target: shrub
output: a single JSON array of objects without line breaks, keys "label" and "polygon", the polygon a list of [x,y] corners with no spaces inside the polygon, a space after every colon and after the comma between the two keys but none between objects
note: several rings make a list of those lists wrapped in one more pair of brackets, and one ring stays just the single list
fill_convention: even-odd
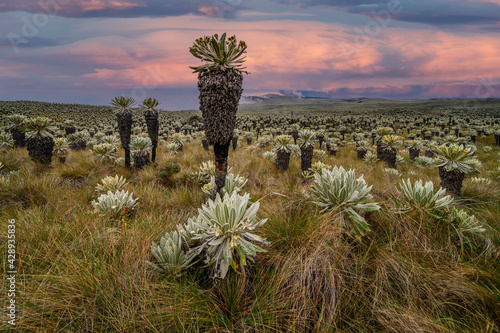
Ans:
[{"label": "shrub", "polygon": [[161,238],[159,244],[153,242],[151,250],[156,260],[156,263],[152,263],[155,268],[174,277],[179,277],[189,265],[189,260],[187,260],[185,251],[187,247],[182,238],[181,234],[176,231],[171,232],[167,232],[164,237]]},{"label": "shrub", "polygon": [[110,162],[116,163],[117,161],[117,156],[116,149],[113,145],[106,143],[100,143],[102,144],[95,145],[92,149],[92,151],[94,155],[95,160],[101,163],[105,163]]},{"label": "shrub", "polygon": [[108,176],[104,177],[101,181],[101,184],[97,184],[96,189],[96,191],[102,193],[106,193],[109,191],[114,192],[120,190],[122,190],[127,184],[127,179],[122,176],[118,177],[118,175],[113,176],[115,177]]},{"label": "shrub", "polygon": [[367,203],[373,198],[370,193],[372,186],[368,187],[362,176],[356,179],[354,170],[347,171],[342,167],[335,166],[332,170],[324,170],[320,173],[314,174],[314,183],[312,186],[312,191],[315,197],[316,201],[313,202],[326,210],[334,211],[340,218],[342,223],[347,222],[357,237],[362,236],[365,232],[370,231],[370,227],[364,218],[357,213],[360,211],[375,211],[381,208],[377,203]]},{"label": "shrub", "polygon": [[[239,175],[235,176],[229,172],[226,176],[225,184],[222,190],[222,193],[231,195],[234,192],[239,193],[244,185],[247,183],[247,179]],[[211,196],[215,187],[215,176],[210,177],[210,183],[206,184],[202,187],[202,191]]]},{"label": "shrub", "polygon": [[256,229],[266,223],[267,219],[257,220],[256,215],[260,205],[258,201],[248,207],[250,196],[246,194],[241,196],[235,192],[230,195],[226,193],[223,199],[218,195],[215,200],[210,200],[198,210],[199,214],[196,218],[190,218],[184,227],[186,239],[192,246],[186,255],[190,261],[197,256],[203,256],[214,277],[224,279],[230,266],[236,271],[247,264],[247,258],[255,256],[259,252],[265,252],[265,250],[254,243],[267,244],[265,240],[252,232]]},{"label": "shrub", "polygon": [[114,193],[110,191],[100,196],[94,201],[92,203],[96,213],[110,216],[112,218],[117,218],[124,212],[130,212],[134,210],[137,204],[138,199],[133,199],[133,193],[128,194],[128,191],[122,190],[118,190],[114,192]]},{"label": "shrub", "polygon": [[413,187],[409,178],[406,182],[403,180],[400,186],[403,195],[403,199],[408,206],[402,210],[409,210],[413,208],[420,209],[432,214],[448,208],[452,204],[454,200],[451,196],[447,195],[445,189],[441,188],[436,192],[434,194],[434,187],[433,182],[429,181],[422,185],[422,180],[416,181]]},{"label": "shrub", "polygon": [[415,165],[419,168],[429,168],[433,167],[434,159],[426,156],[419,156],[414,159],[415,163]]}]

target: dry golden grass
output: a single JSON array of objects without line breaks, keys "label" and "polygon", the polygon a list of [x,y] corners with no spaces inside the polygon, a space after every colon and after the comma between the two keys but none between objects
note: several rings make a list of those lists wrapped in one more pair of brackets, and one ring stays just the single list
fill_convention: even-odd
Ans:
[{"label": "dry golden grass", "polygon": [[[8,219],[16,219],[19,299],[17,330],[24,332],[459,332],[498,332],[500,328],[500,196],[497,179],[487,188],[464,183],[464,200],[459,205],[478,217],[487,228],[484,237],[473,238],[472,246],[460,246],[448,225],[420,214],[399,214],[394,209],[394,198],[399,197],[399,180],[409,178],[439,183],[438,171],[418,169],[407,160],[397,167],[402,176],[387,175],[381,162],[372,165],[358,159],[352,146],[340,147],[336,157],[326,156],[322,162],[355,169],[373,188],[374,199],[382,205],[382,210],[365,215],[373,230],[359,241],[346,233],[334,216],[323,213],[309,201],[311,181],[300,177],[300,158],[292,157],[288,172],[281,172],[270,162],[262,158],[262,153],[270,148],[248,152],[243,139],[238,149],[230,151],[229,164],[233,173],[245,176],[249,181],[243,190],[262,203],[258,216],[269,220],[259,231],[271,244],[268,252],[258,255],[242,276],[231,272],[226,280],[213,282],[200,271],[177,280],[171,280],[152,272],[146,263],[151,257],[151,243],[195,213],[207,197],[189,177],[203,162],[213,158],[212,153],[204,150],[198,139],[185,144],[184,153],[170,156],[163,145],[159,147],[156,166],[151,165],[136,173],[119,166],[95,164],[89,151],[70,152],[65,165],[54,160],[51,168],[41,168],[30,161],[25,150],[10,151],[0,159],[8,168],[21,171],[17,181],[0,190],[0,228],[6,232]],[[97,196],[94,187],[105,175],[122,175],[128,179],[127,189],[140,199],[137,211],[124,221],[114,221],[94,214],[91,203]],[[158,177],[158,168],[176,162],[182,168],[168,183]],[[484,173],[497,168],[488,155],[481,155]],[[0,330],[9,331],[9,326],[2,320]],[[2,263],[2,273],[7,272],[5,259]],[[1,247],[5,254],[6,244],[2,237]]]}]

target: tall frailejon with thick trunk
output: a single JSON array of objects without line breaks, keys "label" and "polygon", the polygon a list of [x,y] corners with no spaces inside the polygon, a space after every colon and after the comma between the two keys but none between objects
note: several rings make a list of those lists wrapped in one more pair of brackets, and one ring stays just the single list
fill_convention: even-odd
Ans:
[{"label": "tall frailejon with thick trunk", "polygon": [[467,174],[470,174],[479,172],[478,167],[482,164],[473,156],[476,150],[474,146],[457,145],[453,143],[449,143],[437,147],[435,151],[437,155],[435,159],[435,166],[439,168],[439,175],[441,179],[441,186],[459,196],[461,191],[463,181]]},{"label": "tall frailejon with thick trunk", "polygon": [[132,129],[133,118],[132,117],[132,111],[131,109],[134,103],[133,99],[129,97],[125,97],[117,97],[112,100],[111,104],[114,108],[117,119],[120,138],[121,144],[125,151],[125,166],[130,168],[131,164],[130,157],[130,144]]},{"label": "tall frailejon with thick trunk", "polygon": [[314,131],[308,129],[304,129],[299,132],[299,137],[302,142],[300,143],[301,155],[301,168],[302,172],[306,172],[311,168],[315,142],[315,137],[316,135]]},{"label": "tall frailejon with thick trunk", "polygon": [[149,137],[152,143],[152,154],[151,159],[153,163],[156,161],[156,152],[158,144],[159,129],[159,125],[158,112],[156,108],[159,104],[157,100],[153,98],[148,98],[143,101],[142,107],[144,111],[145,118]]},{"label": "tall frailejon with thick trunk", "polygon": [[237,43],[235,35],[227,39],[225,33],[220,37],[216,34],[210,37],[205,36],[196,40],[190,51],[193,55],[206,63],[197,67],[191,67],[198,75],[198,84],[200,108],[203,118],[205,134],[209,144],[214,146],[215,162],[216,169],[214,199],[224,186],[227,172],[227,158],[236,122],[236,114],[242,91],[243,73],[247,73],[241,67],[244,60],[243,56],[247,47],[244,41]]},{"label": "tall frailejon with thick trunk", "polygon": [[53,124],[53,123],[50,119],[43,117],[38,117],[26,121],[23,129],[27,134],[27,149],[31,158],[36,162],[43,164],[50,164],[52,159],[52,153],[54,145],[53,133],[50,133],[57,129]]},{"label": "tall frailejon with thick trunk", "polygon": [[14,140],[15,140],[15,146],[18,147],[23,147],[26,145],[25,134],[23,131],[23,126],[25,122],[26,117],[24,115],[14,114],[7,117],[7,124],[6,129],[9,130],[12,135]]}]

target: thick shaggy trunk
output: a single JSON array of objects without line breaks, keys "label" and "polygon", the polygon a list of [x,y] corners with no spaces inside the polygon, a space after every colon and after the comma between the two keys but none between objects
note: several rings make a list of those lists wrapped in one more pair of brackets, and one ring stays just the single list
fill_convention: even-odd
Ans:
[{"label": "thick shaggy trunk", "polygon": [[292,154],[288,153],[279,151],[277,151],[276,156],[276,162],[278,169],[283,171],[287,171],[289,167],[290,155]]},{"label": "thick shaggy trunk", "polygon": [[85,140],[81,140],[79,141],[74,142],[69,146],[74,150],[81,150],[85,149],[87,145],[87,141]]},{"label": "thick shaggy trunk", "polygon": [[495,141],[498,146],[500,146],[500,134],[494,134]]},{"label": "thick shaggy trunk", "polygon": [[434,152],[431,150],[426,150],[424,154],[426,157],[433,158],[434,156]]},{"label": "thick shaggy trunk", "polygon": [[15,146],[18,147],[22,147],[26,146],[26,144],[25,133],[16,128],[12,128],[10,132],[11,132],[12,136],[15,141]]},{"label": "thick shaggy trunk", "polygon": [[384,148],[381,144],[377,143],[376,153],[377,155],[377,159],[381,160],[385,160],[383,159],[384,157]]},{"label": "thick shaggy trunk", "polygon": [[207,71],[198,73],[198,84],[200,108],[203,118],[205,134],[209,143],[214,146],[216,173],[215,179],[216,185],[213,197],[220,193],[225,184],[225,180],[227,172],[227,162],[228,152],[236,122],[236,114],[239,102],[242,92],[243,75],[239,70],[232,69],[221,71]]},{"label": "thick shaggy trunk", "polygon": [[201,143],[202,141],[202,145],[205,150],[209,150],[209,144],[208,140],[204,137],[203,139],[202,137]]},{"label": "thick shaggy trunk", "polygon": [[415,160],[415,158],[419,156],[420,152],[420,149],[413,148],[409,148],[409,156],[410,160]]},{"label": "thick shaggy trunk", "polygon": [[382,153],[381,158],[382,156],[382,160],[386,162],[388,166],[388,167],[396,169],[396,162],[397,152],[392,150],[385,149]]},{"label": "thick shaggy trunk", "polygon": [[153,148],[152,149],[152,162],[156,162],[156,152],[158,144],[159,128],[159,124],[158,115],[156,114],[157,115],[151,114],[153,115],[146,115],[145,118],[147,127],[148,135],[151,140]]},{"label": "thick shaggy trunk", "polygon": [[301,170],[304,172],[310,169],[312,165],[312,162],[314,147],[309,147],[305,148],[301,148]]},{"label": "thick shaggy trunk", "polygon": [[320,149],[322,149],[322,145],[324,141],[324,136],[318,136],[319,148]]},{"label": "thick shaggy trunk", "polygon": [[145,151],[141,152],[139,152],[135,154],[134,155],[134,169],[142,169],[145,165],[149,164],[150,160],[150,156],[149,152]]},{"label": "thick shaggy trunk", "polygon": [[449,171],[442,167],[439,167],[439,175],[441,179],[441,186],[446,189],[452,192],[458,196],[460,196],[463,181],[465,177],[465,174],[457,170]]},{"label": "thick shaggy trunk", "polygon": [[294,141],[294,144],[297,144],[297,141],[299,137],[298,132],[299,131],[294,130],[292,132],[291,130],[291,135]]},{"label": "thick shaggy trunk", "polygon": [[65,131],[66,135],[68,135],[72,134],[76,132],[76,128],[73,126],[69,126],[71,127],[65,127]]},{"label": "thick shaggy trunk", "polygon": [[235,150],[237,146],[238,142],[238,137],[233,137],[232,140],[232,146],[233,150]]},{"label": "thick shaggy trunk", "polygon": [[43,164],[49,164],[51,163],[53,147],[54,147],[54,142],[53,138],[49,137],[35,137],[27,141],[27,149],[31,158],[36,162]]},{"label": "thick shaggy trunk", "polygon": [[229,149],[231,141],[229,140],[224,144],[220,144],[216,143],[214,144],[215,164],[215,181],[216,187],[213,194],[213,198],[214,200],[217,194],[222,195],[221,191],[225,185],[225,181],[227,173],[227,161]]},{"label": "thick shaggy trunk", "polygon": [[131,113],[117,114],[118,128],[121,142],[121,146],[125,149],[125,166],[130,168],[130,148],[129,150],[131,136],[132,126],[132,122],[133,122]]},{"label": "thick shaggy trunk", "polygon": [[364,159],[365,156],[367,152],[366,150],[357,150],[357,158],[360,159]]},{"label": "thick shaggy trunk", "polygon": [[232,137],[236,121],[236,114],[240,97],[243,90],[242,88],[243,76],[241,72],[233,69],[222,71],[212,71],[200,72],[198,76],[198,82],[200,109],[203,116],[205,133],[210,144],[223,144],[228,142]]},{"label": "thick shaggy trunk", "polygon": [[252,138],[246,138],[247,144],[247,145],[251,145],[252,143]]}]

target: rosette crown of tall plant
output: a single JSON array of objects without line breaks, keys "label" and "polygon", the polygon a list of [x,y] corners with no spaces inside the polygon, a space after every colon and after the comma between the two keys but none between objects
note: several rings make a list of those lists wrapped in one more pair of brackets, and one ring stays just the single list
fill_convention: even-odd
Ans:
[{"label": "rosette crown of tall plant", "polygon": [[438,147],[435,151],[436,156],[435,161],[437,167],[443,168],[447,171],[458,171],[462,173],[467,174],[471,173],[478,172],[477,168],[481,166],[481,164],[479,160],[473,156],[476,150],[473,146],[467,146],[455,144],[451,144],[449,145],[442,145]]},{"label": "rosette crown of tall plant", "polygon": [[293,141],[292,142],[292,137],[289,135],[278,135],[275,141],[275,145],[273,149],[275,151],[280,151],[284,153],[291,153],[292,149],[291,145]]},{"label": "rosette crown of tall plant", "polygon": [[320,173],[314,173],[314,183],[312,187],[312,191],[316,200],[312,202],[327,210],[335,211],[340,218],[342,222],[346,222],[353,231],[358,238],[366,232],[371,230],[366,220],[358,214],[358,211],[375,211],[381,208],[378,204],[369,202],[372,198],[371,192],[372,186],[368,186],[362,176],[356,179],[354,170],[347,171],[342,167],[335,166],[332,170],[325,169]]},{"label": "rosette crown of tall plant", "polygon": [[244,41],[237,42],[236,37],[232,36],[226,39],[226,33],[224,33],[219,37],[217,33],[212,36],[206,36],[196,39],[192,47],[189,48],[190,53],[197,58],[206,63],[199,66],[189,67],[196,72],[202,72],[206,71],[219,70],[223,71],[229,69],[234,69],[243,73],[247,73],[242,66],[245,60],[245,56],[242,55],[246,52],[247,46]]},{"label": "rosette crown of tall plant", "polygon": [[25,123],[23,123],[26,118],[26,116],[18,114],[13,114],[6,117],[7,122],[6,129],[13,129],[20,128]]},{"label": "rosette crown of tall plant", "polygon": [[120,97],[116,97],[112,99],[111,104],[116,114],[125,114],[130,113],[133,111],[131,109],[135,103],[133,99],[131,97],[121,96]]},{"label": "rosette crown of tall plant", "polygon": [[23,122],[25,123],[23,127],[23,131],[27,133],[27,139],[31,139],[35,137],[44,138],[48,137],[51,138],[54,136],[49,131],[55,131],[57,128],[53,123],[51,119],[43,117],[34,118],[27,120],[26,118]]},{"label": "rosette crown of tall plant", "polygon": [[388,135],[384,135],[382,138],[381,143],[385,150],[394,151],[396,151],[403,143],[403,138],[399,136],[390,134]]},{"label": "rosette crown of tall plant", "polygon": [[305,129],[300,131],[299,132],[299,137],[301,140],[300,147],[303,148],[309,148],[314,147],[316,134],[315,131],[309,129]]},{"label": "rosette crown of tall plant", "polygon": [[158,114],[158,110],[155,108],[157,108],[159,104],[158,100],[154,99],[156,98],[146,98],[141,105],[141,107],[144,111],[146,115],[156,115]]}]

